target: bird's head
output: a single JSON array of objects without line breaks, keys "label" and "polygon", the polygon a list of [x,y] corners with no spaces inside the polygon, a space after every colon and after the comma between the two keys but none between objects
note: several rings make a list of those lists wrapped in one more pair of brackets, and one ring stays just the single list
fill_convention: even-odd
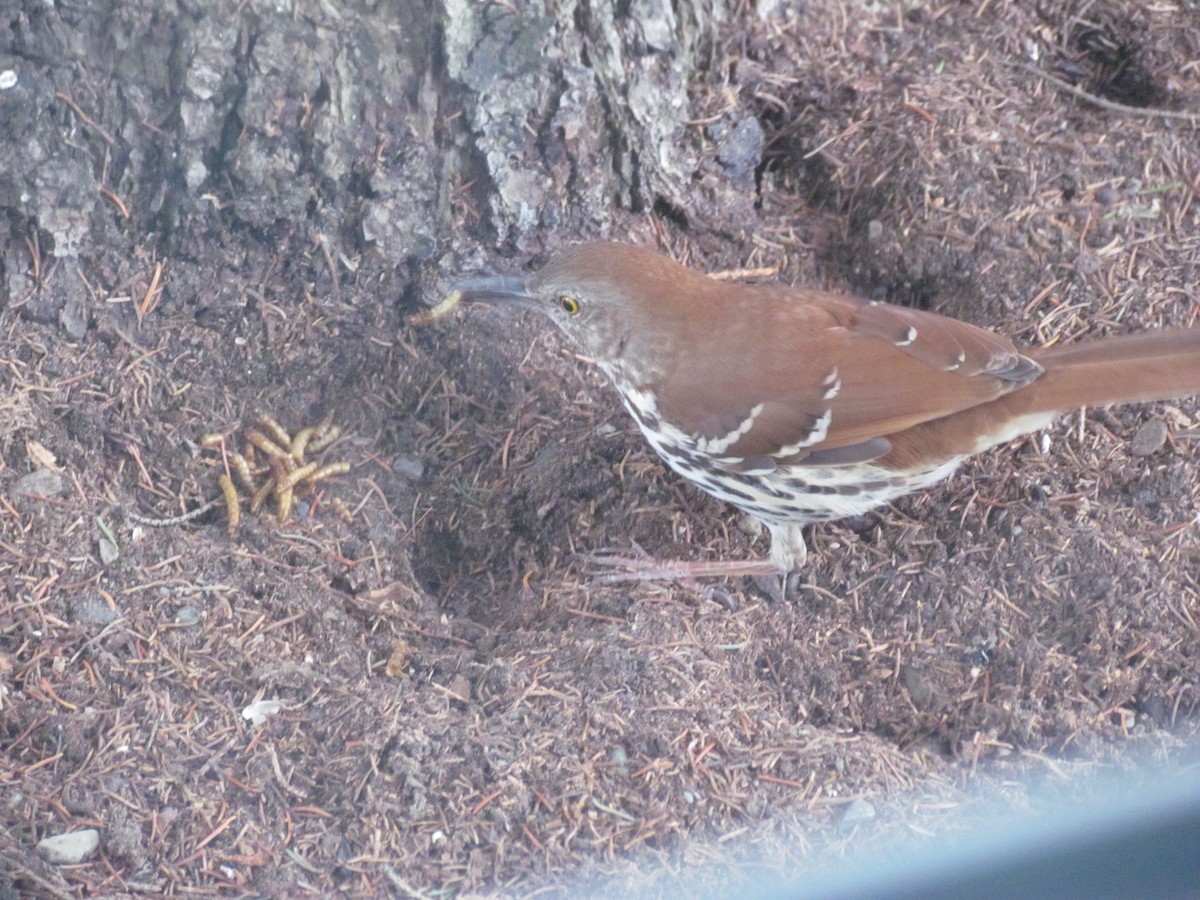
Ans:
[{"label": "bird's head", "polygon": [[679,326],[679,300],[690,295],[689,285],[713,284],[710,280],[648,249],[617,243],[598,242],[576,245],[561,252],[541,269],[527,276],[494,276],[464,280],[455,286],[464,300],[487,301],[515,304],[547,315],[593,359],[618,366],[633,364],[644,369],[647,360],[662,352],[664,339]]}]

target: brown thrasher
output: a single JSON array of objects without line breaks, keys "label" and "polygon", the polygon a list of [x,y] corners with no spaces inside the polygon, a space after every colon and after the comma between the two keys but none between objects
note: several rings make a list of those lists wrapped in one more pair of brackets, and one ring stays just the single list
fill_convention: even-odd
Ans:
[{"label": "brown thrasher", "polygon": [[760,519],[771,532],[770,560],[700,562],[646,568],[638,577],[787,573],[802,566],[807,556],[801,526],[859,514],[949,476],[967,456],[1051,424],[1062,413],[1084,406],[1167,399],[1200,393],[1200,329],[1150,332],[1069,346],[1018,350],[1008,338],[942,315],[842,295],[775,284],[738,284],[714,280],[649,250],[616,243],[586,243],[566,249],[533,275],[475,278],[456,285],[462,299],[513,302],[549,315],[610,378],[647,440],[669,466],[707,492]]}]

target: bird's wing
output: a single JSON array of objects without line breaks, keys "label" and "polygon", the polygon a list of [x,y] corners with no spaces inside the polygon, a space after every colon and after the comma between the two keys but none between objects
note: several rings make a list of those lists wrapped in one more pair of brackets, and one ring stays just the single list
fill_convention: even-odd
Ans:
[{"label": "bird's wing", "polygon": [[658,389],[662,417],[695,441],[695,450],[754,467],[780,462],[835,465],[869,460],[889,452],[888,435],[994,399],[1032,381],[1043,371],[1035,361],[1021,355],[1008,338],[938,314],[830,294],[778,288],[751,292],[716,316],[718,326],[700,335],[694,330]]}]

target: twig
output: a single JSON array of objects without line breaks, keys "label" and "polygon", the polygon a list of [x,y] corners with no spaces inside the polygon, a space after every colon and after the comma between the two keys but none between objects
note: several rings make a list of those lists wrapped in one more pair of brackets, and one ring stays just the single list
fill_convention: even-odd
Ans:
[{"label": "twig", "polygon": [[1109,100],[1086,91],[1080,87],[1030,65],[1020,62],[1013,62],[1014,66],[1038,77],[1087,102],[1108,110],[1134,116],[1149,117],[1162,117],[1186,121],[1195,124],[1200,124],[1200,114],[1156,108],[1139,108]]},{"label": "twig", "polygon": [[137,523],[153,527],[167,527],[183,523],[199,517],[210,510],[224,499],[221,497],[216,497],[198,508],[183,514],[168,518],[156,519],[144,517],[130,511],[126,511],[127,518]]}]

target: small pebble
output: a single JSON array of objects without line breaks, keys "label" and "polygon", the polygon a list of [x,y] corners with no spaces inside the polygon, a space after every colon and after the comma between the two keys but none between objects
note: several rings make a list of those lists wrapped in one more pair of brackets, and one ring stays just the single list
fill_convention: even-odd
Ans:
[{"label": "small pebble", "polygon": [[844,811],[838,827],[843,834],[848,834],[852,832],[858,827],[872,822],[876,817],[876,810],[870,802],[862,798],[858,798],[851,802]]},{"label": "small pebble", "polygon": [[926,710],[932,707],[936,698],[936,694],[932,685],[916,667],[909,665],[902,665],[901,670],[902,682],[907,690],[914,705],[921,710]]},{"label": "small pebble", "polygon": [[60,313],[60,323],[69,336],[75,340],[81,340],[86,336],[90,317],[90,310],[84,297],[76,295],[69,296]]},{"label": "small pebble", "polygon": [[1129,446],[1129,453],[1136,457],[1145,457],[1151,455],[1161,449],[1165,443],[1168,435],[1168,429],[1166,424],[1163,420],[1155,418],[1147,421],[1140,427],[1131,440]]},{"label": "small pebble", "polygon": [[398,475],[411,481],[419,481],[422,477],[424,473],[424,468],[423,464],[420,460],[413,457],[399,457],[393,464],[393,471]]},{"label": "small pebble", "polygon": [[718,138],[718,159],[734,180],[746,183],[752,182],[755,170],[761,162],[765,139],[765,134],[759,121],[753,115],[748,115]]},{"label": "small pebble", "polygon": [[98,541],[98,550],[101,561],[106,566],[111,564],[117,560],[120,555],[118,547],[106,537],[101,537]]},{"label": "small pebble", "polygon": [[15,493],[46,497],[52,497],[57,496],[63,492],[65,485],[63,477],[58,473],[52,470],[43,468],[23,476],[15,484]]},{"label": "small pebble", "polygon": [[48,863],[56,865],[68,865],[81,863],[86,860],[98,849],[100,841],[99,832],[95,829],[87,829],[46,838],[37,844],[36,848],[39,855]]},{"label": "small pebble", "polygon": [[447,688],[455,697],[456,699],[460,699],[464,702],[470,702],[472,694],[471,683],[462,673],[457,673],[450,678]]},{"label": "small pebble", "polygon": [[201,617],[200,613],[196,608],[189,606],[184,606],[179,609],[176,614],[175,619],[176,624],[185,627],[192,627],[200,623]]},{"label": "small pebble", "polygon": [[108,604],[98,597],[93,595],[82,595],[74,599],[71,605],[71,609],[74,621],[79,624],[88,625],[108,625],[117,618],[117,614]]},{"label": "small pebble", "polygon": [[629,770],[628,765],[628,754],[624,747],[618,746],[610,751],[609,758],[611,763],[613,763],[616,770],[622,774],[628,774]]}]

